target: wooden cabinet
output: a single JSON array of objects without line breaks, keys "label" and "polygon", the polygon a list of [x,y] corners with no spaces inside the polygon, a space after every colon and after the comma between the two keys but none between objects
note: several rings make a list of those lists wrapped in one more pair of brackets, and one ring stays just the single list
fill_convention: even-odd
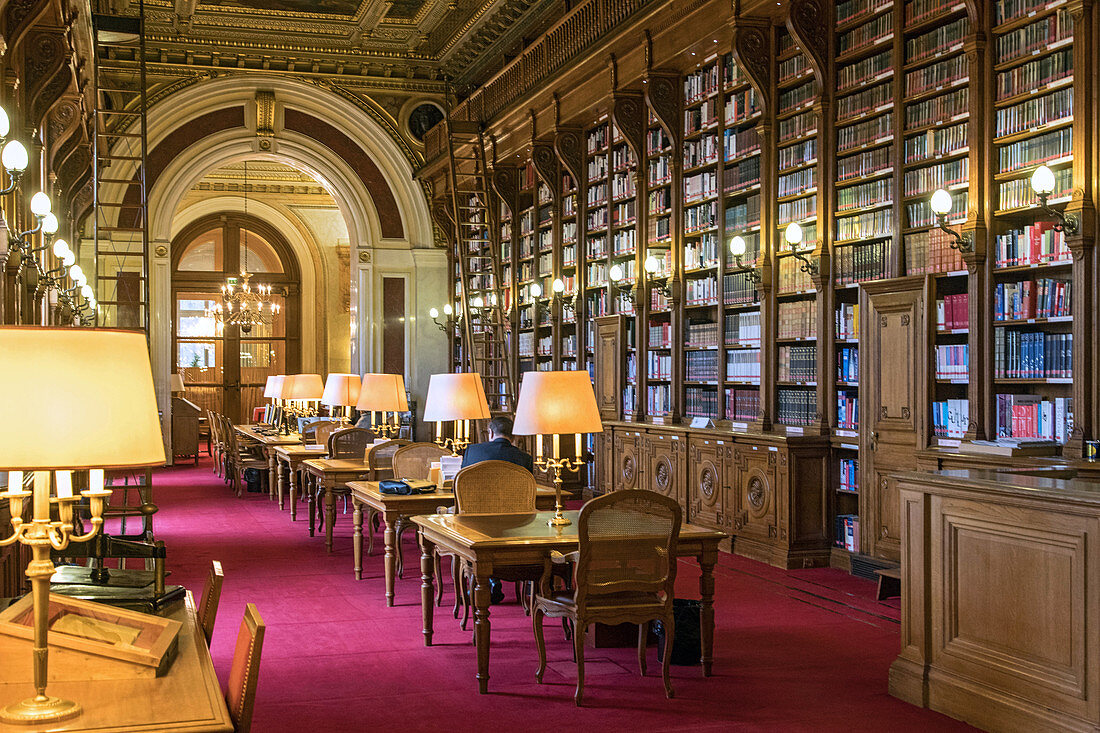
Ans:
[{"label": "wooden cabinet", "polygon": [[[613,448],[609,464],[612,474],[611,484],[614,490],[633,489],[641,486],[640,475],[643,469],[643,461],[641,453],[641,441],[642,431],[627,428],[614,430]],[[605,426],[605,433],[609,430]]]},{"label": "wooden cabinet", "polygon": [[733,516],[729,476],[727,468],[732,461],[733,451],[732,441],[699,436],[690,438],[687,455],[688,473],[686,488],[687,520],[693,523],[730,532],[733,526]]},{"label": "wooden cabinet", "polygon": [[625,357],[624,353],[625,327],[624,317],[620,315],[610,315],[595,318],[596,330],[594,350],[595,362],[595,381],[594,386],[598,409],[603,420],[622,420],[623,398],[623,387],[625,376]]},{"label": "wooden cabinet", "polygon": [[686,492],[685,488],[686,477],[687,436],[678,432],[647,430],[642,436],[643,474],[645,483],[641,488],[649,489],[676,500],[687,518]]}]

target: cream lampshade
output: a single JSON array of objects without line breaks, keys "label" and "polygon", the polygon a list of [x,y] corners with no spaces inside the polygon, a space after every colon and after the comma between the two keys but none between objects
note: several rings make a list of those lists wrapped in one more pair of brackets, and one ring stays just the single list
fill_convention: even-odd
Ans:
[{"label": "cream lampshade", "polygon": [[285,380],[285,375],[273,375],[267,377],[264,394],[263,397],[271,399],[278,399],[279,397],[282,385]]},{"label": "cream lampshade", "polygon": [[182,376],[177,373],[170,374],[170,390],[172,394],[183,393],[185,390],[185,386],[182,379]]},{"label": "cream lampshade", "polygon": [[297,374],[295,375],[286,375],[280,389],[279,398],[287,400],[319,400],[324,392],[324,386],[320,374]]},{"label": "cream lampshade", "polygon": [[349,407],[355,405],[360,395],[361,378],[356,374],[333,373],[327,376],[321,400],[322,404],[332,407]]},{"label": "cream lampshade", "polygon": [[[406,391],[402,375],[370,373],[362,376],[361,385],[355,405],[356,409],[360,411],[404,412],[408,410]],[[432,393],[429,387],[429,395]]]},{"label": "cream lampshade", "polygon": [[477,373],[448,373],[431,375],[425,402],[424,421],[429,422],[436,422],[436,443],[444,444],[442,436],[442,421],[457,421],[452,449],[459,450],[468,444],[470,435],[468,421],[489,418],[490,414],[481,375]]}]

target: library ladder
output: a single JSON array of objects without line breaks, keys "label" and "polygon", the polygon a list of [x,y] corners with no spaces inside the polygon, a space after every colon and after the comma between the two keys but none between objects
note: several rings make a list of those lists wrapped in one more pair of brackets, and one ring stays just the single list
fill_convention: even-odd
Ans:
[{"label": "library ladder", "polygon": [[461,279],[462,325],[464,340],[470,347],[465,349],[467,368],[482,375],[490,412],[507,413],[512,411],[514,390],[509,359],[509,339],[504,312],[504,294],[501,285],[501,260],[498,218],[491,204],[489,179],[480,124],[473,122],[445,120],[448,145],[450,186],[455,230],[456,255]]}]

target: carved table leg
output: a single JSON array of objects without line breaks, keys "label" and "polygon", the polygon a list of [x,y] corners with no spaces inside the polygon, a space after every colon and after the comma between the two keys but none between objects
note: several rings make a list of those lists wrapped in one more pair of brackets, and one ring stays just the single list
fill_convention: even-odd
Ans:
[{"label": "carved table leg", "polygon": [[297,490],[298,486],[297,477],[298,472],[292,464],[288,472],[289,490],[290,516],[292,521],[296,521],[298,493]]},{"label": "carved table leg", "polygon": [[699,558],[700,566],[701,622],[701,656],[703,676],[711,676],[713,656],[714,626],[714,613],[713,602],[715,586],[713,572],[717,559],[715,549],[703,550]]},{"label": "carved table leg", "polygon": [[284,492],[285,486],[285,482],[284,471],[283,473],[281,462],[277,461],[276,465],[277,477],[277,494],[280,511],[285,508]]},{"label": "carved table leg", "polygon": [[395,544],[396,533],[394,525],[398,515],[392,515],[388,512],[382,512],[384,527],[384,544],[385,554],[384,558],[386,607],[392,607],[394,603],[394,596],[396,559]]},{"label": "carved table leg", "polygon": [[333,550],[333,529],[336,513],[336,498],[331,486],[332,482],[325,482],[324,487],[325,521],[325,543],[326,549],[330,554]]},{"label": "carved table leg", "polygon": [[423,633],[425,646],[431,646],[433,634],[434,592],[434,564],[433,560],[434,550],[434,544],[421,533],[420,536],[421,556],[422,586],[421,590],[422,600]]},{"label": "carved table leg", "polygon": [[307,495],[307,500],[309,516],[309,533],[311,537],[315,535],[316,515],[316,502],[315,477],[311,474],[306,473],[303,477],[303,487]]},{"label": "carved table leg", "polygon": [[269,500],[275,500],[277,468],[277,460],[273,449],[266,449],[267,455],[269,474],[268,490],[269,496]]},{"label": "carved table leg", "polygon": [[480,694],[488,693],[489,669],[490,625],[490,574],[491,570],[482,563],[474,563],[475,584],[474,600],[475,604],[475,635],[477,650],[478,669],[477,676]]},{"label": "carved table leg", "polygon": [[362,580],[362,565],[363,531],[362,527],[363,519],[363,510],[362,505],[358,500],[353,498],[353,557],[355,580]]}]

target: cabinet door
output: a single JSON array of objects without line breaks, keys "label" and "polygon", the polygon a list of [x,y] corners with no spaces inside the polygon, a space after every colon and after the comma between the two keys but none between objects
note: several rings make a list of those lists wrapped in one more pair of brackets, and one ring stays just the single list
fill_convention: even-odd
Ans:
[{"label": "cabinet door", "polygon": [[700,525],[725,530],[733,525],[727,509],[728,499],[728,481],[724,468],[732,459],[732,445],[725,441],[691,438],[688,445],[687,515],[684,520]]},{"label": "cabinet door", "polygon": [[900,513],[896,487],[888,477],[895,471],[916,469],[916,455],[924,429],[927,386],[926,367],[925,289],[928,285],[922,277],[890,281],[888,289],[879,283],[861,289],[860,380],[861,407],[860,412],[860,465],[862,477],[860,513],[862,551],[873,556],[893,561],[900,561]]},{"label": "cabinet door", "polygon": [[625,357],[622,337],[624,326],[623,317],[618,315],[596,317],[595,370],[595,392],[598,408],[602,419],[610,421],[621,420],[625,371],[624,366]]},{"label": "cabinet door", "polygon": [[660,493],[676,500],[686,516],[686,493],[685,489],[686,471],[686,438],[679,434],[649,431],[643,436],[644,446],[644,482],[640,487]]},{"label": "cabinet door", "polygon": [[614,431],[614,452],[610,465],[612,474],[610,482],[614,490],[632,489],[641,487],[641,474],[643,467],[640,453],[642,432],[634,430],[625,430],[617,428]]},{"label": "cabinet door", "polygon": [[779,517],[785,503],[785,497],[779,495],[776,478],[778,451],[767,446],[760,446],[735,444],[732,453],[732,463],[727,467],[731,480],[731,500],[734,505],[733,528],[739,538],[767,541],[778,538]]}]

